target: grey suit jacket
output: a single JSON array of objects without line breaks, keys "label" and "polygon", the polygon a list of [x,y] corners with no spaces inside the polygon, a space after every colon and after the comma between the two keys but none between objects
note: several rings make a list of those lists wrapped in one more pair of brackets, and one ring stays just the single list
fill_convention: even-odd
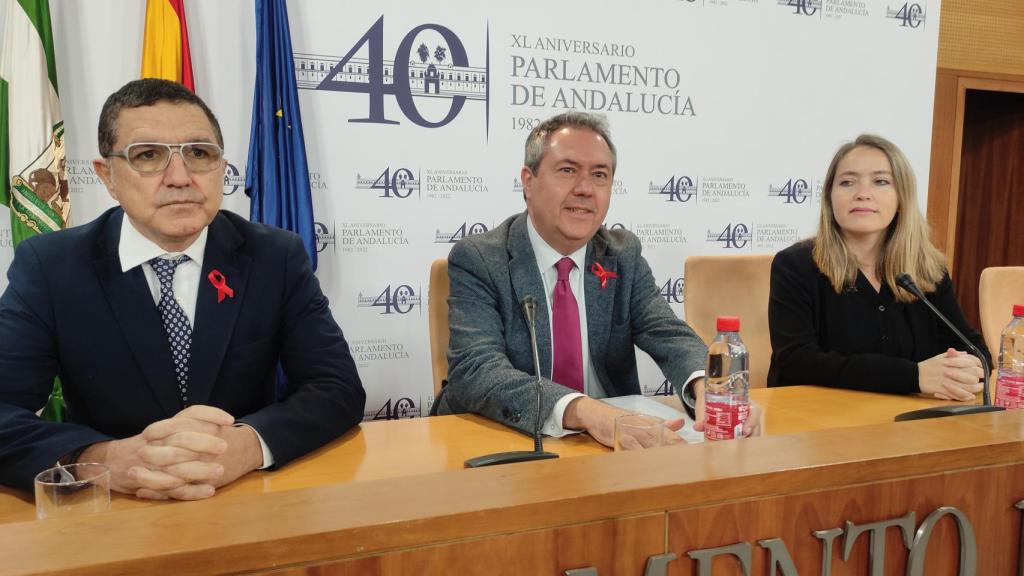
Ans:
[{"label": "grey suit jacket", "polygon": [[[512,217],[490,232],[465,238],[454,246],[449,256],[450,295],[448,300],[450,332],[448,383],[436,401],[436,414],[474,412],[531,434],[537,413],[534,367],[528,328],[519,303],[529,294],[538,302],[536,328],[543,385],[541,417],[546,418],[559,398],[573,391],[550,380],[551,358],[550,317],[542,280],[527,231],[527,216],[525,212]],[[625,230],[607,230],[602,226],[588,244],[584,276],[588,337],[591,359],[600,382],[608,396],[641,394],[634,345],[649,353],[670,381],[680,387],[694,371],[703,369],[707,348],[700,338],[676,316],[660,293],[635,235]],[[602,289],[599,278],[590,271],[595,261],[618,275]]]}]

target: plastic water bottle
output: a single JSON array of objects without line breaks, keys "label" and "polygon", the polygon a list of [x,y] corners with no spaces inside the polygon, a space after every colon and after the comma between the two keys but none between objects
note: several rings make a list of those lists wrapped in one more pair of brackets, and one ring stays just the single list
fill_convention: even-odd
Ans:
[{"label": "plastic water bottle", "polygon": [[723,440],[743,437],[742,429],[750,410],[749,389],[749,373],[748,352],[739,335],[740,321],[739,317],[718,317],[716,322],[717,334],[710,346],[705,377],[705,440]]},{"label": "plastic water bottle", "polygon": [[1013,319],[1002,332],[1000,349],[997,366],[997,381],[995,399],[995,404],[1010,409],[1016,409],[1024,407],[1024,305],[1013,305]]}]

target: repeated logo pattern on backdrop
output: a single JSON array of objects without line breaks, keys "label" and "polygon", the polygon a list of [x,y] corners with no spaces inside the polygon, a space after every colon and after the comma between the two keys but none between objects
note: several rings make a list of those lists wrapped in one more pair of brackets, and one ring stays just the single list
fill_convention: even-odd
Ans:
[{"label": "repeated logo pattern on backdrop", "polygon": [[[825,168],[838,145],[862,132],[877,132],[897,142],[911,158],[923,192],[927,187],[939,11],[939,0],[654,0],[635,4],[609,0],[523,1],[508,5],[462,0],[446,3],[303,0],[289,3],[294,56],[313,196],[320,281],[348,340],[368,391],[367,420],[424,416],[433,400],[428,334],[429,270],[432,259],[445,257],[455,241],[491,230],[524,206],[519,178],[525,136],[540,120],[572,108],[607,114],[619,152],[607,227],[628,229],[640,238],[662,296],[681,317],[684,303],[683,263],[687,255],[774,252],[815,231]],[[86,11],[72,0],[52,0],[60,85],[76,96],[64,103],[69,187],[78,224],[93,218],[112,203],[90,165],[96,155],[95,122],[104,97],[137,72],[138,39],[123,35],[141,24],[142,8],[99,0]],[[225,207],[247,215],[249,201],[242,193],[254,78],[254,24],[252,0],[188,3],[197,89],[222,119],[226,142]],[[640,366],[644,394],[667,394],[671,386],[646,358]],[[9,242],[9,230],[0,229],[0,243]]]}]

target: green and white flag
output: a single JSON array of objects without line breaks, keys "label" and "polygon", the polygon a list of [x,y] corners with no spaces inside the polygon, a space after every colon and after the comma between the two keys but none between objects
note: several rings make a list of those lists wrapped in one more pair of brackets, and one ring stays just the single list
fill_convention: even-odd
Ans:
[{"label": "green and white flag", "polygon": [[[63,122],[60,107],[48,0],[8,0],[2,50],[0,54],[0,201],[10,208],[13,246],[31,235],[62,229],[68,225],[70,209],[66,171]],[[56,381],[53,393],[43,413],[44,417],[60,421],[64,415],[60,383]]]},{"label": "green and white flag", "polygon": [[9,0],[0,63],[0,200],[10,208],[12,237],[15,246],[22,240],[30,236],[63,228],[67,225],[70,211],[65,165],[64,133],[59,98],[48,0]]}]

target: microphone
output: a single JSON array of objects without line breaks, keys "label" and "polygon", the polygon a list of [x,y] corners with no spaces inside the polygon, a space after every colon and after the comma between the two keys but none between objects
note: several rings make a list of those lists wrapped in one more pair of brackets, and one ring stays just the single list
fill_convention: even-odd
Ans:
[{"label": "microphone", "polygon": [[539,357],[535,327],[536,307],[536,302],[533,296],[527,295],[521,302],[522,309],[530,335],[535,373],[537,407],[533,433],[534,451],[516,451],[490,454],[468,459],[464,463],[464,467],[471,468],[519,462],[558,458],[558,454],[543,451],[541,434],[543,381],[540,372]]},{"label": "microphone", "polygon": [[529,331],[530,335],[536,380],[537,402],[537,414],[535,419],[534,434],[534,451],[538,453],[543,452],[542,441],[540,432],[541,422],[542,400],[542,380],[540,374],[539,355],[535,328],[536,308],[536,302],[532,295],[527,295],[522,302],[522,307]]},{"label": "microphone", "polygon": [[921,409],[903,413],[896,416],[894,421],[902,421],[933,418],[969,414],[1003,411],[1004,407],[991,405],[990,398],[990,367],[985,357],[977,347],[969,340],[926,298],[921,290],[907,273],[901,273],[896,278],[897,285],[920,299],[958,338],[968,349],[975,356],[981,361],[983,368],[983,405],[950,405]]}]

